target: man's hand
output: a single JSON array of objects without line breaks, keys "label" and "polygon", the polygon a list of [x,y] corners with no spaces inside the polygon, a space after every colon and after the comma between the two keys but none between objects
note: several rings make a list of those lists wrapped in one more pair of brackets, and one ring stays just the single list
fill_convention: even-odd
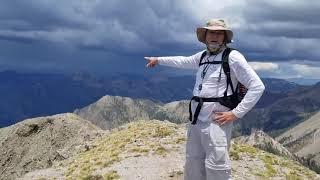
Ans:
[{"label": "man's hand", "polygon": [[146,66],[147,67],[155,67],[158,63],[158,61],[156,57],[144,57],[148,62]]},{"label": "man's hand", "polygon": [[231,121],[233,121],[237,119],[239,119],[230,111],[226,111],[228,112],[217,112],[215,113],[216,115],[214,119],[212,119],[220,125],[220,126]]}]

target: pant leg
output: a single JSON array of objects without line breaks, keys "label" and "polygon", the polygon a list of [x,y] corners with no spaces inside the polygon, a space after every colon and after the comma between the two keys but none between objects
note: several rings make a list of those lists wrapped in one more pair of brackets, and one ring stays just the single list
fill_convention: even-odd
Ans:
[{"label": "pant leg", "polygon": [[231,170],[209,170],[211,169],[207,170],[206,175],[207,175],[206,179],[207,177],[207,180],[232,180],[231,174]]},{"label": "pant leg", "polygon": [[184,180],[206,180],[205,159],[205,152],[201,144],[201,140],[200,129],[197,124],[193,125],[189,124],[187,136],[188,136],[187,140],[186,149],[186,161],[184,171]]},{"label": "pant leg", "polygon": [[206,174],[206,180],[231,180],[231,161],[229,157],[228,150],[229,145],[231,137],[232,125],[231,123],[220,126],[214,123],[208,123],[208,125],[204,125],[202,129],[201,138],[201,142],[206,154],[205,162]]}]

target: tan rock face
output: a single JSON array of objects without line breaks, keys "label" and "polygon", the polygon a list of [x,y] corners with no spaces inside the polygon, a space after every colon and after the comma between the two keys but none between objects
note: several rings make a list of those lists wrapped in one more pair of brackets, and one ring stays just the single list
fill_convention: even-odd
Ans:
[{"label": "tan rock face", "polygon": [[0,152],[1,156],[0,160],[1,168],[0,179],[14,179],[28,172],[38,169],[51,167],[53,163],[68,158],[85,147],[85,145],[95,138],[100,136],[102,133],[101,129],[93,125],[88,121],[85,120],[74,114],[68,113],[66,114],[61,114],[53,116],[43,117],[26,120],[12,126],[0,129]]},{"label": "tan rock face", "polygon": [[288,130],[276,138],[279,142],[283,144],[283,146],[290,150],[291,152],[296,154],[304,164],[308,165],[310,168],[320,173],[320,115],[320,111],[308,119]]}]

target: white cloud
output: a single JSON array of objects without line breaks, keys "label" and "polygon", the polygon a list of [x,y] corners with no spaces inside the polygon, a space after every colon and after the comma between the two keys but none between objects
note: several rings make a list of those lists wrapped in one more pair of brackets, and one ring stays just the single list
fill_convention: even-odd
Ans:
[{"label": "white cloud", "polygon": [[250,65],[254,70],[259,71],[271,71],[269,72],[275,71],[279,69],[279,65],[275,63],[269,62],[249,62]]},{"label": "white cloud", "polygon": [[297,60],[291,60],[293,61],[285,62],[274,63],[272,62],[249,62],[250,66],[262,77],[280,78],[281,79],[295,78],[316,79],[320,79],[320,62],[314,62],[302,61],[302,59],[299,63]]},{"label": "white cloud", "polygon": [[297,76],[298,75],[301,77],[305,77],[317,79],[320,79],[320,67],[315,67],[307,65],[301,64],[293,64],[292,67],[293,70],[297,72]]}]

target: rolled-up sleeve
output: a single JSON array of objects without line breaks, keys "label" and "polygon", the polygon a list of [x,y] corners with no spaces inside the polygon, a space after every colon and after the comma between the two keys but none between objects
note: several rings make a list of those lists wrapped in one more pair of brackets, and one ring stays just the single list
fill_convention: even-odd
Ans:
[{"label": "rolled-up sleeve", "polygon": [[203,51],[201,52],[200,52],[191,56],[171,56],[161,57],[157,57],[158,61],[159,64],[161,65],[174,67],[178,68],[193,69],[198,69],[199,67],[199,62],[201,55]]},{"label": "rolled-up sleeve", "polygon": [[232,110],[235,116],[239,117],[237,118],[242,118],[247,112],[251,110],[258,101],[262,95],[265,89],[265,87],[263,83],[259,77],[256,73],[247,62],[243,55],[239,52],[235,50],[234,50],[230,53],[229,58],[229,62],[230,68],[232,72],[235,76],[237,80],[245,86],[248,90],[242,101],[240,102],[236,108]]}]

